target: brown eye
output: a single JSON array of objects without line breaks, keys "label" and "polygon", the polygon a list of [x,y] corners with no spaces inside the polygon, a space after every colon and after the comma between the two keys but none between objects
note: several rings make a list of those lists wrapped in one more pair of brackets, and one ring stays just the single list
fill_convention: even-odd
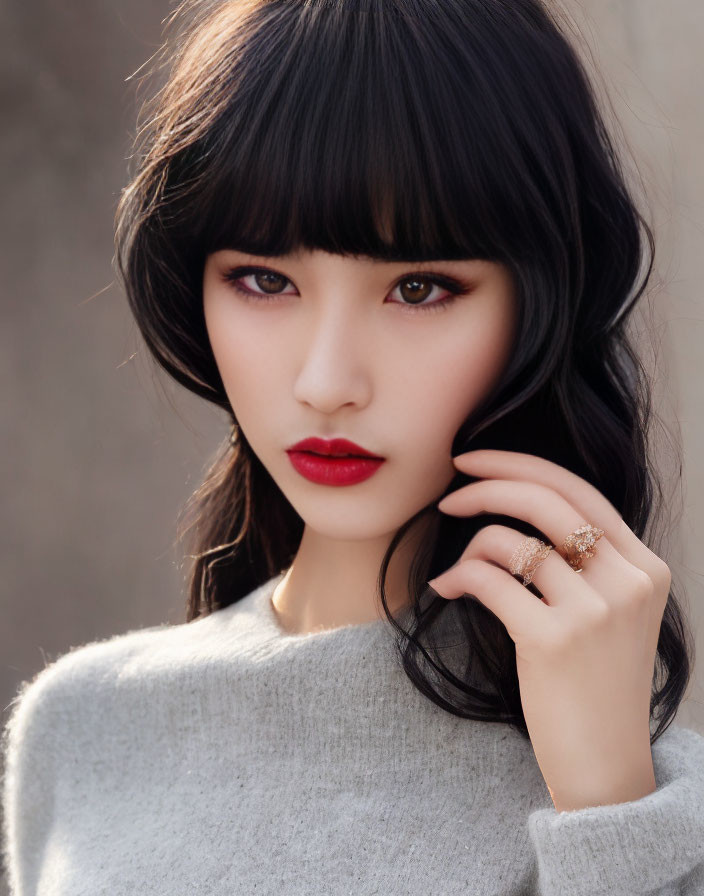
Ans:
[{"label": "brown eye", "polygon": [[281,291],[285,285],[291,282],[285,277],[272,270],[260,268],[246,267],[241,267],[228,270],[222,275],[225,282],[231,284],[233,288],[244,296],[263,301],[270,301],[281,296],[292,295]]},{"label": "brown eye", "polygon": [[436,275],[427,276],[422,272],[414,272],[397,281],[392,294],[397,299],[392,303],[398,305],[405,311],[413,313],[424,311],[435,311],[446,310],[458,295],[471,290],[471,285],[459,282],[446,277]]},{"label": "brown eye", "polygon": [[431,281],[416,277],[404,279],[399,285],[400,292],[404,299],[414,304],[422,302],[431,294],[433,285]]},{"label": "brown eye", "polygon": [[251,274],[257,286],[266,292],[273,293],[280,292],[288,281],[287,279],[273,272],[259,271]]}]

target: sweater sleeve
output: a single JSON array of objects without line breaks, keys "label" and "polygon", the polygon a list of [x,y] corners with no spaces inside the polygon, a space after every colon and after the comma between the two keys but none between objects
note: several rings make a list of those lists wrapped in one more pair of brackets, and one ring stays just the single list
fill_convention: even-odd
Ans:
[{"label": "sweater sleeve", "polygon": [[528,819],[529,836],[537,856],[539,896],[647,896],[697,896],[704,893],[704,738],[696,732],[673,724],[651,745],[657,790],[641,799],[624,803],[560,812],[550,807],[531,812]]},{"label": "sweater sleeve", "polygon": [[10,896],[35,896],[43,892],[56,892],[55,881],[68,852],[64,838],[71,835],[66,825],[66,807],[61,805],[61,794],[73,793],[87,763],[96,724],[93,710],[102,682],[112,691],[122,660],[146,643],[154,631],[170,628],[169,623],[119,634],[112,637],[72,647],[21,685],[11,705],[11,713],[2,733],[2,860]]},{"label": "sweater sleeve", "polygon": [[52,824],[54,796],[54,770],[55,746],[53,737],[57,707],[52,695],[55,666],[49,666],[40,671],[32,681],[24,682],[13,702],[11,715],[2,735],[3,763],[3,780],[2,803],[3,812],[2,855],[10,896],[28,896],[37,892],[40,884],[42,861]]}]

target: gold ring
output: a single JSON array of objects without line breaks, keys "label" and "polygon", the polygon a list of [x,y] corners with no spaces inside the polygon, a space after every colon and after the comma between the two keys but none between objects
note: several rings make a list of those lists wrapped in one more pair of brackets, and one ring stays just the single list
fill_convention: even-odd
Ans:
[{"label": "gold ring", "polygon": [[528,537],[522,540],[514,552],[509,562],[509,568],[512,575],[523,575],[523,585],[528,585],[532,580],[533,575],[552,549],[553,545],[547,544],[538,538]]},{"label": "gold ring", "polygon": [[596,550],[593,545],[604,535],[604,531],[588,524],[571,532],[565,539],[562,546],[565,553],[565,559],[576,572],[582,572],[583,561],[595,556]]}]

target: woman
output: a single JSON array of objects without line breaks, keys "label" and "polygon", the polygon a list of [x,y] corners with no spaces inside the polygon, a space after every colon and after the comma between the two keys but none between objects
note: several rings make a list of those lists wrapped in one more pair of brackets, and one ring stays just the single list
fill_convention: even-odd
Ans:
[{"label": "woman", "polygon": [[704,737],[671,724],[691,674],[691,634],[674,595],[667,563],[648,545],[655,481],[647,451],[648,385],[625,328],[650,275],[654,239],[631,198],[586,75],[558,22],[537,0],[244,0],[194,5],[169,50],[172,69],[141,130],[137,169],[117,208],[117,264],[134,316],[156,361],[180,383],[225,411],[233,432],[192,500],[183,530],[193,541],[186,623],[137,630],[71,650],[23,687],[6,732],[6,859],[13,894],[188,893],[696,894],[704,888]]}]

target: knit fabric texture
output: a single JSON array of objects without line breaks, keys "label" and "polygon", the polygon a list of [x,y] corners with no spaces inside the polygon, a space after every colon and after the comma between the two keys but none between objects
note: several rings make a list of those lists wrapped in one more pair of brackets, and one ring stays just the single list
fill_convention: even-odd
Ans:
[{"label": "knit fabric texture", "polygon": [[200,896],[350,894],[356,896],[594,896],[704,894],[704,736],[673,724],[652,746],[657,791],[633,802],[556,812],[529,741],[505,725],[462,719],[441,709],[411,685],[394,651],[395,632],[386,619],[296,636],[282,630],[270,599],[283,572],[231,605],[193,622],[139,629],[70,649],[20,687],[3,734],[3,858],[11,896]]}]

